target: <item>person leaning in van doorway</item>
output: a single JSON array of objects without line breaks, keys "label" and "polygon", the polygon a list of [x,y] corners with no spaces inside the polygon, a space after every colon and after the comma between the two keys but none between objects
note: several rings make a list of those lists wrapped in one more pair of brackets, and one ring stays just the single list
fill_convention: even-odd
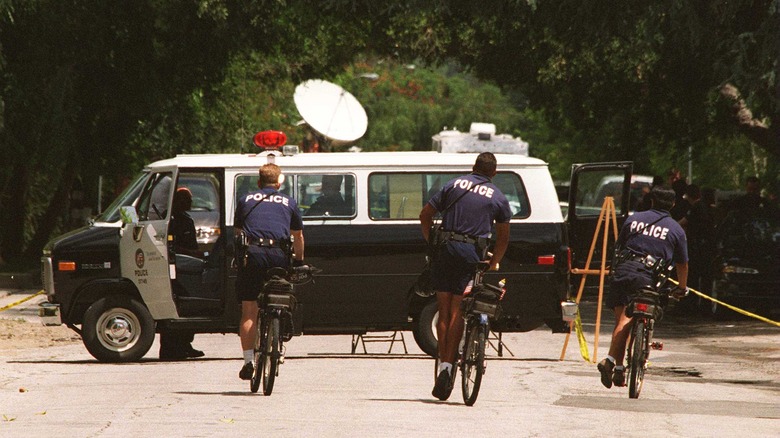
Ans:
[{"label": "person leaning in van doorway", "polygon": [[[187,187],[180,187],[174,193],[168,234],[173,236],[173,244],[175,253],[188,255],[193,257],[202,258],[203,254],[199,249],[196,237],[196,231],[193,219],[187,212],[192,208],[192,193]],[[194,339],[194,333],[186,331],[170,331],[166,330],[160,332],[160,347],[159,356],[161,360],[179,360],[187,358],[195,358],[204,356],[204,352],[193,348],[191,344]],[[172,285],[175,293],[185,294],[182,287],[174,280]]]},{"label": "person leaning in van doorway", "polygon": [[[432,396],[445,401],[451,393],[450,376],[464,328],[464,322],[460,305],[464,294],[469,294],[467,287],[475,272],[476,263],[486,258],[487,248],[493,223],[496,223],[496,243],[489,261],[491,270],[497,270],[508,246],[509,238],[509,224],[512,214],[507,198],[491,181],[496,174],[497,161],[493,153],[485,152],[477,157],[472,173],[450,180],[429,201],[419,213],[423,236],[430,245],[436,244],[431,265],[431,279],[433,288],[436,292],[439,316],[437,325],[438,349],[440,365]],[[434,236],[431,231],[437,211],[443,216],[441,226]]]},{"label": "person leaning in van doorway", "polygon": [[256,329],[255,324],[258,310],[257,297],[264,284],[266,270],[275,267],[288,267],[290,258],[290,250],[294,251],[294,264],[303,264],[304,251],[303,223],[296,201],[278,191],[284,179],[280,168],[274,164],[266,164],[259,168],[258,191],[240,196],[235,210],[234,227],[237,233],[243,233],[246,248],[243,256],[238,257],[238,275],[236,288],[238,297],[241,303],[241,317],[239,333],[244,362],[239,374],[241,380],[250,380],[253,372],[253,359]]},{"label": "person leaning in van doorway", "polygon": [[625,371],[623,363],[631,319],[625,313],[625,308],[640,288],[654,283],[652,270],[645,263],[647,255],[664,262],[666,266],[675,263],[679,291],[687,291],[688,265],[688,256],[686,235],[680,224],[670,216],[669,211],[674,205],[675,195],[674,191],[663,187],[654,187],[651,191],[652,206],[650,210],[635,213],[628,218],[622,227],[615,245],[617,257],[611,275],[609,293],[606,300],[607,307],[614,309],[615,323],[608,355],[596,366],[601,375],[601,384],[610,389],[613,385],[625,387]]}]

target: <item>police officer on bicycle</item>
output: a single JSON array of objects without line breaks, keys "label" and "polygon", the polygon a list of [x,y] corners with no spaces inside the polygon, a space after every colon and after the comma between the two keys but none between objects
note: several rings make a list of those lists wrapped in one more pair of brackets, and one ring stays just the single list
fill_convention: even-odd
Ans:
[{"label": "police officer on bicycle", "polygon": [[279,191],[285,177],[277,165],[269,163],[260,167],[258,185],[259,191],[243,195],[238,199],[234,220],[234,228],[237,234],[237,253],[238,275],[236,288],[242,311],[239,332],[244,361],[238,377],[244,380],[251,379],[253,371],[253,359],[256,329],[255,324],[258,310],[257,297],[263,287],[266,271],[274,267],[289,267],[290,251],[294,253],[294,265],[303,264],[304,252],[303,223],[296,201]]},{"label": "police officer on bicycle", "polygon": [[[496,222],[496,243],[489,261],[491,270],[497,270],[500,262],[506,251],[509,240],[509,224],[512,214],[507,198],[490,180],[496,175],[497,160],[492,153],[484,152],[477,157],[472,173],[450,180],[429,201],[420,212],[420,218],[423,236],[432,248],[431,276],[432,286],[436,292],[439,316],[437,325],[439,368],[435,386],[432,392],[433,396],[441,400],[446,400],[451,392],[450,376],[464,328],[464,322],[460,305],[464,294],[469,294],[467,287],[475,272],[475,264],[485,259],[492,226]],[[437,211],[442,214],[441,228],[431,231]]]},{"label": "police officer on bicycle", "polygon": [[652,266],[659,259],[666,267],[674,262],[679,283],[675,295],[687,292],[688,262],[687,243],[684,229],[668,214],[675,202],[675,192],[657,185],[649,192],[652,205],[650,210],[635,213],[629,217],[622,227],[616,243],[616,255],[612,271],[609,294],[606,300],[606,305],[614,310],[615,324],[608,356],[598,364],[597,368],[601,374],[601,384],[610,389],[613,383],[617,386],[625,386],[625,371],[623,363],[631,319],[625,313],[625,309],[636,292],[646,286],[655,284]]}]

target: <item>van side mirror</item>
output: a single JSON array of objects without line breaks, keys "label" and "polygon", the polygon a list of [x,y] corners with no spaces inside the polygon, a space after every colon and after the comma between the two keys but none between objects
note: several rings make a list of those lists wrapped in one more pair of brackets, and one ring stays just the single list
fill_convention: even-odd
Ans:
[{"label": "van side mirror", "polygon": [[139,217],[136,210],[134,206],[122,206],[120,212],[121,220],[123,224],[137,224],[139,221]]}]

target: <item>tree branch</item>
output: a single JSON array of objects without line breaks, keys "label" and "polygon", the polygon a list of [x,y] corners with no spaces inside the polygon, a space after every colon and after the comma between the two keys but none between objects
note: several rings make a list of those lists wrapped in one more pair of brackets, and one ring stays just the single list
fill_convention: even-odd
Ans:
[{"label": "tree branch", "polygon": [[738,129],[742,133],[758,146],[779,157],[780,157],[780,136],[777,135],[778,127],[771,127],[761,121],[754,118],[752,112],[747,106],[738,89],[729,82],[720,87],[720,95],[730,103],[731,107],[731,111]]}]

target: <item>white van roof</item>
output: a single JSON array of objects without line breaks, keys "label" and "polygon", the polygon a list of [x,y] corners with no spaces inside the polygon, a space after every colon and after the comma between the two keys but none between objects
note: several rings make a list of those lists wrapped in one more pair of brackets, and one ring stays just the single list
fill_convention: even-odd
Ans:
[{"label": "white van roof", "polygon": [[[412,165],[428,168],[445,168],[450,166],[461,167],[465,165],[472,166],[478,154],[474,153],[443,153],[423,151],[411,152],[364,152],[302,153],[283,157],[280,152],[274,154],[275,163],[281,167],[304,167],[331,168],[341,170],[345,168],[376,168],[391,169],[395,167],[405,169]],[[256,154],[181,154],[173,158],[150,163],[147,168],[151,169],[167,166],[175,166],[189,168],[258,168],[268,162],[268,151]],[[504,166],[515,167],[525,167],[548,166],[543,160],[515,154],[496,154],[499,172]]]}]

